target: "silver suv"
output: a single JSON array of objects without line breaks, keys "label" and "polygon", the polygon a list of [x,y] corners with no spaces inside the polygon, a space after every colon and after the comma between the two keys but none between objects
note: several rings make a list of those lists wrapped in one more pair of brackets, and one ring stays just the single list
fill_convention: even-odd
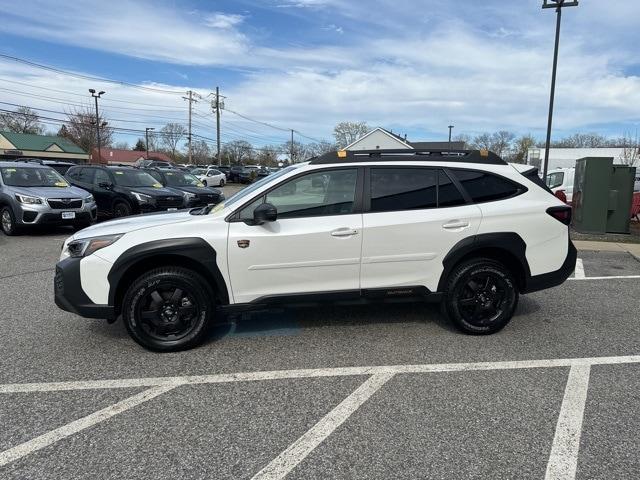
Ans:
[{"label": "silver suv", "polygon": [[85,228],[96,221],[97,208],[93,196],[84,190],[72,186],[52,168],[36,163],[4,161],[0,161],[0,226],[5,235],[14,235],[25,225],[71,225],[77,228]]}]

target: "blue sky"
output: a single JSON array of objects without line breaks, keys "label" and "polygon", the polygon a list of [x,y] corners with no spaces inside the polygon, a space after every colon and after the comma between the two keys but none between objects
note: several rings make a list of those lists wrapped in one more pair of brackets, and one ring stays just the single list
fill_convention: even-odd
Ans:
[{"label": "blue sky", "polygon": [[[204,97],[196,106],[195,132],[213,138],[214,124],[206,95],[219,84],[228,109],[287,129],[291,127],[313,138],[330,138],[333,126],[341,120],[364,120],[373,126],[381,125],[414,140],[445,139],[450,122],[456,126],[454,133],[474,134],[501,129],[543,137],[546,121],[555,17],[552,10],[541,11],[541,0],[486,0],[360,1],[330,0],[166,1],[0,0],[0,52],[67,70],[175,91],[165,94],[71,77],[0,59],[0,101],[64,112],[89,101],[87,87],[107,91],[101,103],[112,125],[143,129],[146,125],[160,128],[165,121],[186,121],[186,104],[179,93],[193,88]],[[640,123],[640,31],[637,27],[640,5],[637,0],[582,0],[580,6],[564,12],[554,136],[591,131],[616,136],[636,132]],[[223,142],[243,137],[258,145],[287,141],[288,133],[244,120],[229,112],[223,112]],[[134,134],[118,139],[135,142]]]}]

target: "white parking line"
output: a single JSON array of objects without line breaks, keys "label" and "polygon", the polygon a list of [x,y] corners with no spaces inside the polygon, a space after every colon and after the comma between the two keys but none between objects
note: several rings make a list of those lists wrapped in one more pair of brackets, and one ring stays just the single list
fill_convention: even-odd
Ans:
[{"label": "white parking line", "polygon": [[640,275],[628,275],[626,276],[605,276],[585,277],[581,278],[575,277],[571,277],[566,280],[608,280],[631,279],[640,279]]},{"label": "white parking line", "polygon": [[315,425],[254,476],[252,480],[281,480],[303,460],[334,431],[352,415],[356,410],[389,380],[395,375],[392,374],[377,374],[372,376],[346,398]]},{"label": "white parking line", "polygon": [[4,451],[0,453],[0,467],[12,462],[43,448],[53,444],[80,431],[99,423],[175,388],[174,386],[163,386],[149,389],[93,413],[89,415],[46,433],[26,442]]},{"label": "white parking line", "polygon": [[39,392],[58,391],[166,386],[176,386],[194,384],[207,384],[304,378],[413,373],[429,373],[463,371],[571,367],[575,365],[601,365],[635,363],[640,363],[640,355],[625,356],[510,361],[465,363],[376,366],[266,371],[205,375],[137,378],[105,380],[92,380],[45,383],[21,383],[0,385],[0,394],[5,393]]},{"label": "white parking line", "polygon": [[545,478],[547,480],[574,480],[576,475],[580,441],[584,411],[587,397],[590,371],[590,366],[585,365],[571,367],[558,420]]},{"label": "white parking line", "polygon": [[574,276],[575,279],[583,279],[585,278],[585,274],[583,262],[581,258],[578,258],[576,261]]}]

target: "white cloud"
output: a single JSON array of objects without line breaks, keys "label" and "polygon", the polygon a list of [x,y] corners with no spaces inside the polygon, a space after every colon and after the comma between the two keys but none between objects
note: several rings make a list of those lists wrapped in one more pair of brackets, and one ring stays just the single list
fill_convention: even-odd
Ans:
[{"label": "white cloud", "polygon": [[209,27],[215,28],[226,29],[234,27],[238,25],[244,21],[244,15],[236,14],[229,14],[218,12],[216,13],[207,14],[204,18],[204,24]]}]

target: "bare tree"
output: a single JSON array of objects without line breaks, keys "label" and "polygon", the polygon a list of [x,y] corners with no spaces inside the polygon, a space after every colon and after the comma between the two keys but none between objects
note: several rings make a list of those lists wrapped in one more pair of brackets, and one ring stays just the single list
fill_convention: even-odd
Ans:
[{"label": "bare tree", "polygon": [[458,142],[463,142],[464,146],[463,148],[467,148],[471,145],[472,141],[471,137],[469,135],[465,134],[458,134],[451,140]]},{"label": "bare tree", "polygon": [[293,149],[291,141],[287,141],[281,148],[281,152],[289,157],[291,163],[296,163],[304,161],[313,155],[308,149],[307,145],[301,143],[296,141],[293,142]]},{"label": "bare tree", "polygon": [[577,133],[557,141],[552,142],[551,146],[555,148],[599,148],[611,146],[611,141],[602,135],[595,133]]},{"label": "bare tree", "polygon": [[124,150],[128,150],[130,149],[130,145],[125,141],[115,142],[114,147],[116,149]]},{"label": "bare tree", "polygon": [[192,159],[195,164],[200,164],[205,165],[209,163],[211,156],[211,150],[208,144],[203,140],[199,140],[192,143]]},{"label": "bare tree", "polygon": [[231,163],[234,164],[241,165],[252,157],[253,149],[252,145],[248,142],[243,140],[234,140],[224,145],[222,149],[221,156]]},{"label": "bare tree", "polygon": [[[58,135],[69,139],[87,152],[91,152],[93,148],[97,147],[96,117],[94,111],[88,107],[84,109],[79,109],[67,114],[68,118],[67,122],[60,128]],[[113,138],[113,129],[107,125],[106,121],[101,115],[98,119],[100,132],[101,147],[111,146]]]},{"label": "bare tree", "polygon": [[0,130],[3,130],[16,133],[37,134],[44,134],[44,128],[40,122],[36,112],[27,107],[20,107],[13,112],[0,113]]},{"label": "bare tree", "polygon": [[623,163],[632,167],[638,165],[640,162],[640,141],[637,132],[634,137],[627,133],[623,136],[621,140],[623,151],[620,158]]},{"label": "bare tree", "polygon": [[160,137],[163,145],[164,145],[172,159],[177,159],[178,146],[187,133],[187,129],[182,124],[171,122],[165,125],[160,131]]},{"label": "bare tree", "polygon": [[475,137],[471,143],[472,148],[489,150],[500,156],[508,157],[511,153],[512,145],[515,138],[515,134],[511,132],[502,130],[491,134],[487,133],[484,133]]},{"label": "bare tree", "polygon": [[319,156],[324,154],[338,150],[337,144],[324,140],[324,141],[313,143],[307,144],[307,152],[311,158],[311,156]]},{"label": "bare tree", "polygon": [[278,162],[279,149],[274,146],[266,146],[261,148],[256,158],[258,164],[266,166],[277,166]]},{"label": "bare tree", "polygon": [[515,140],[512,157],[510,159],[512,162],[524,164],[526,163],[529,149],[537,145],[535,139],[532,135],[528,134],[522,136]]},{"label": "bare tree", "polygon": [[361,121],[357,122],[345,121],[337,124],[334,128],[334,132],[333,134],[337,145],[340,149],[344,148],[366,134],[370,129],[365,121]]}]

